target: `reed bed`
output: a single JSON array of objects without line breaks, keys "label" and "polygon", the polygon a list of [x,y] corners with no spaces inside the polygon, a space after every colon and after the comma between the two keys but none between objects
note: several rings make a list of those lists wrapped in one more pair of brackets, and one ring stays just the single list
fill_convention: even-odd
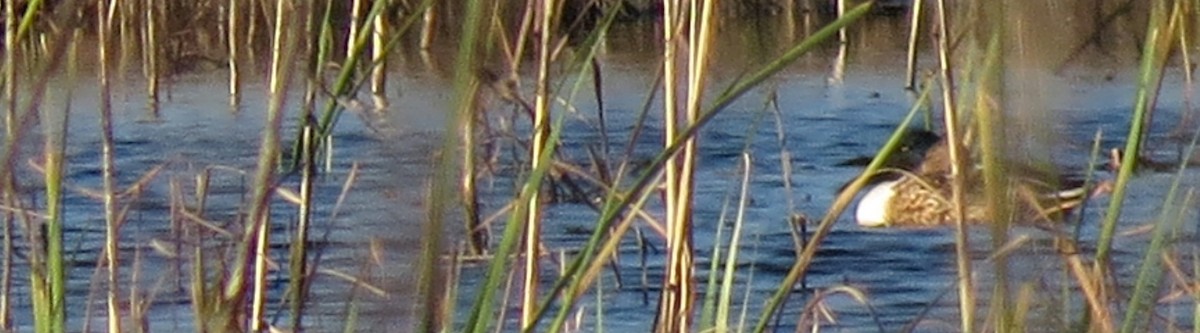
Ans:
[{"label": "reed bed", "polygon": [[[149,331],[154,296],[170,288],[143,290],[141,246],[126,244],[128,215],[152,184],[169,183],[170,236],[149,242],[155,255],[171,259],[196,332],[322,331],[308,315],[317,302],[342,302],[337,328],[347,332],[368,330],[365,307],[373,300],[407,297],[386,328],[426,332],[549,331],[601,330],[615,320],[604,297],[637,289],[653,300],[654,320],[646,328],[658,332],[766,332],[793,321],[796,331],[837,326],[827,300],[845,295],[872,317],[879,331],[918,329],[936,300],[903,327],[885,327],[867,289],[853,284],[809,285],[804,282],[846,208],[887,166],[922,111],[928,128],[939,117],[948,144],[954,241],[955,279],[945,292],[957,295],[957,331],[1036,331],[1046,309],[1060,314],[1056,329],[1091,332],[1184,330],[1200,326],[1197,250],[1184,223],[1194,216],[1194,185],[1184,181],[1200,131],[1180,125],[1176,136],[1189,138],[1172,176],[1132,281],[1118,281],[1112,256],[1129,184],[1149,158],[1144,152],[1165,75],[1181,71],[1189,85],[1199,2],[1192,0],[1125,2],[1096,17],[1098,35],[1117,17],[1144,18],[1134,104],[1098,238],[1082,238],[1083,212],[1071,224],[1045,232],[1055,241],[1059,279],[1048,286],[1020,278],[1008,255],[1029,246],[1027,236],[1013,236],[1014,205],[1005,183],[1018,172],[1011,144],[1021,136],[1014,75],[1028,26],[1007,21],[1030,10],[1015,4],[924,1],[898,7],[911,12],[907,79],[896,86],[913,90],[915,102],[862,172],[837,194],[820,219],[810,226],[791,199],[793,153],[788,148],[789,134],[809,128],[788,128],[777,100],[766,101],[761,117],[772,107],[789,215],[779,220],[795,221],[795,260],[773,289],[758,294],[750,287],[757,263],[746,264],[747,218],[756,158],[751,138],[738,156],[736,188],[730,188],[708,259],[697,248],[697,184],[706,142],[701,134],[719,115],[801,59],[812,59],[831,46],[839,48],[828,82],[841,86],[854,64],[855,29],[892,3],[839,1],[827,10],[815,1],[781,2],[528,0],[523,2],[349,1],[6,1],[3,72],[6,137],[0,167],[4,211],[0,300],[0,330],[50,332],[92,330],[91,299],[76,298],[68,286],[70,221],[65,220],[64,191],[80,191],[103,206],[104,242],[95,263],[102,282],[86,293],[103,295],[105,331]],[[399,96],[389,96],[398,58],[415,55],[430,63],[438,46],[453,49],[451,105],[445,106],[444,134],[429,157],[426,185],[418,189],[423,212],[409,268],[410,286],[390,289],[374,278],[389,253],[376,239],[358,245],[367,256],[360,267],[326,267],[321,246],[358,179],[358,165],[337,171],[334,136],[344,113],[354,113],[386,141],[400,138],[385,121]],[[123,169],[112,99],[120,98],[119,85],[144,84],[147,109],[156,120],[175,79],[210,70],[225,70],[229,104],[234,113],[260,109],[264,116],[253,165],[232,169],[214,161],[198,169],[168,160],[146,170]],[[624,150],[615,148],[604,106],[608,98],[604,52],[618,26],[648,22],[657,28],[657,72]],[[713,74],[722,50],[712,42],[721,29],[751,15],[784,15],[820,24],[727,83]],[[74,88],[85,81],[98,87],[99,162],[69,159]],[[567,250],[548,246],[548,208],[571,202],[595,211],[586,240]],[[967,175],[980,165],[989,218],[987,259],[972,258],[973,225],[966,221]],[[597,137],[580,160],[564,141],[569,122],[588,117]],[[238,179],[243,186],[235,207],[221,207],[210,200],[213,175]],[[63,169],[76,164],[99,165],[102,189],[72,189]],[[623,280],[621,246],[634,237],[642,254],[640,287]],[[514,186],[503,205],[480,204],[485,177],[512,177]],[[635,154],[634,143],[647,127],[662,128],[661,144],[648,160]],[[343,300],[315,299],[313,290],[326,276],[341,282],[318,287],[345,290]],[[246,105],[246,84],[262,81],[265,105]],[[1092,178],[1102,139],[1097,131],[1084,184],[1104,184]],[[333,201],[319,194],[334,174],[344,175]],[[660,282],[647,278],[648,256],[663,263]],[[1193,313],[1190,324],[1161,319],[1169,310]],[[28,280],[28,300],[13,302],[16,280]],[[30,155],[41,182],[21,178]],[[1189,298],[1192,309],[1178,310],[1164,298]],[[13,318],[15,304],[29,304],[31,318]],[[141,67],[141,81],[125,79],[132,65]],[[49,79],[66,75],[67,86],[60,90]],[[78,304],[89,309],[83,321],[72,312]],[[577,106],[594,97],[594,114]],[[757,125],[740,130],[749,139],[758,134]],[[80,71],[78,63],[97,63],[95,71]],[[22,146],[28,140],[41,140],[40,150]],[[981,282],[979,271],[989,271],[996,278]],[[936,64],[922,70],[917,60],[924,58]],[[726,231],[725,210],[736,216]],[[482,275],[468,286],[464,274]],[[123,185],[121,174],[140,176]],[[24,189],[39,188],[36,200]],[[784,308],[800,308],[793,319]]]}]

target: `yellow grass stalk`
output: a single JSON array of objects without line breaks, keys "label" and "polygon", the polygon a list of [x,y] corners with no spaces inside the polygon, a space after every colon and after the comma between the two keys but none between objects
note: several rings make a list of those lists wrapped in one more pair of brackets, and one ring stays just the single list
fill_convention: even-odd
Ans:
[{"label": "yellow grass stalk", "polygon": [[386,59],[388,51],[387,44],[391,34],[391,30],[388,20],[390,15],[377,15],[373,17],[372,27],[372,53],[371,55],[373,63],[371,78],[371,91],[374,96],[378,106],[383,106],[382,102],[386,101],[386,80],[387,68]]},{"label": "yellow grass stalk", "polygon": [[958,129],[958,115],[955,100],[953,66],[951,62],[947,8],[945,0],[938,0],[938,42],[939,75],[941,86],[946,137],[949,149],[952,195],[951,200],[954,207],[953,213],[957,222],[955,238],[959,289],[959,300],[961,316],[961,331],[966,332],[974,332],[974,308],[975,304],[968,239],[968,226],[964,219],[963,194],[963,163],[965,159],[961,145],[963,136]]},{"label": "yellow grass stalk", "polygon": [[[700,114],[703,94],[713,13],[713,1],[689,2],[690,8],[683,8],[683,2],[664,1],[664,79],[664,116],[667,144],[680,137],[680,129],[695,124]],[[666,169],[667,193],[666,198],[667,220],[668,264],[659,315],[658,332],[690,331],[691,321],[695,290],[693,275],[692,220],[693,182],[697,144],[695,137],[690,137],[683,143],[682,152],[668,160]],[[684,27],[683,16],[688,15],[687,44],[693,46],[687,50],[687,92],[684,119],[680,119],[675,94],[678,90],[677,75],[679,66],[676,62],[679,42]]]},{"label": "yellow grass stalk", "polygon": [[[102,172],[104,216],[106,221],[104,254],[107,267],[107,285],[108,328],[110,332],[121,332],[120,281],[119,283],[120,261],[118,256],[119,248],[119,233],[121,222],[118,216],[115,178],[114,151],[112,120],[112,106],[110,88],[110,60],[109,37],[112,21],[107,19],[109,0],[100,0],[96,11],[99,67],[98,75],[99,85],[99,105],[102,140]],[[48,164],[47,171],[52,169]]]},{"label": "yellow grass stalk", "polygon": [[[160,55],[162,42],[160,39],[160,7],[165,5],[161,0],[144,4],[144,10],[145,28],[142,29],[143,35],[143,75],[147,83],[146,89],[147,99],[147,103],[151,110],[156,110],[159,103],[160,78]],[[153,112],[157,115],[157,110]]]},{"label": "yellow grass stalk", "polygon": [[240,105],[241,89],[241,82],[239,60],[239,52],[242,41],[241,36],[241,31],[238,18],[241,14],[239,4],[245,0],[229,0],[227,5],[228,9],[226,24],[227,42],[227,58],[229,77],[229,94],[231,110],[237,110],[237,105]]},{"label": "yellow grass stalk", "polygon": [[[254,332],[265,329],[263,320],[266,297],[266,287],[267,255],[270,226],[270,198],[274,192],[275,173],[280,151],[280,129],[284,114],[283,105],[291,77],[293,63],[291,58],[295,53],[295,32],[287,28],[294,25],[294,17],[303,17],[292,12],[293,6],[281,4],[277,5],[274,15],[276,24],[272,36],[272,54],[271,71],[268,84],[269,94],[266,121],[263,130],[249,210],[245,219],[242,239],[238,246],[231,279],[224,292],[225,301],[235,308],[228,311],[240,311],[237,305],[242,304],[246,285],[244,279],[248,260],[252,260],[254,266],[253,289],[249,329]],[[236,316],[231,316],[227,320],[235,320]]]},{"label": "yellow grass stalk", "polygon": [[[676,332],[687,331],[678,326],[680,320],[676,318],[682,306],[681,294],[690,293],[689,276],[680,277],[675,270],[689,250],[683,249],[687,238],[680,229],[685,226],[678,215],[681,210],[676,208],[680,203],[679,184],[680,173],[678,157],[673,155],[665,162],[665,201],[668,253],[667,264],[657,320],[655,332]],[[678,40],[683,25],[680,21],[683,11],[680,7],[683,1],[663,0],[663,28],[664,110],[663,122],[666,144],[671,144],[678,135],[677,97],[679,65],[677,64]]]},{"label": "yellow grass stalk", "polygon": [[[545,167],[542,163],[549,163],[549,159],[541,155],[546,149],[550,133],[551,97],[549,70],[553,55],[554,20],[560,7],[556,0],[541,0],[537,20],[537,29],[540,30],[537,51],[537,77],[534,108],[533,135],[530,151],[531,169],[541,169]],[[538,296],[539,256],[541,225],[540,191],[534,191],[528,203],[524,243],[525,267],[521,301],[522,309],[521,317],[522,329],[528,329],[533,325],[537,310]]]}]

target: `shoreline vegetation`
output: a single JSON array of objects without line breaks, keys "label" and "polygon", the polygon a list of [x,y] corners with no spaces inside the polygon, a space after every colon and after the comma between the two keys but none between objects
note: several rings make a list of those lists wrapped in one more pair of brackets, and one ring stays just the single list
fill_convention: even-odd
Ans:
[{"label": "shoreline vegetation", "polygon": [[[808,287],[804,278],[837,220],[900,145],[906,130],[922,123],[947,137],[951,170],[981,166],[990,225],[954,225],[956,281],[946,290],[958,297],[957,331],[1053,331],[1098,332],[1186,331],[1200,327],[1197,245],[1186,240],[1194,214],[1194,184],[1181,183],[1199,133],[1188,104],[1171,133],[1149,133],[1164,76],[1182,76],[1191,97],[1200,0],[1123,0],[1014,3],[995,1],[812,1],[530,0],[526,1],[340,0],[70,1],[3,0],[5,140],[0,175],[4,213],[0,255],[0,330],[141,332],[150,328],[154,290],[139,290],[140,256],[129,256],[123,226],[150,182],[171,182],[170,239],[150,242],[154,252],[177,262],[195,332],[305,331],[313,302],[342,302],[339,331],[367,330],[366,297],[405,297],[387,324],[390,331],[452,332],[604,330],[604,302],[621,242],[653,240],[666,246],[652,255],[664,263],[654,302],[654,332],[766,332],[782,322],[810,332],[837,326],[822,302],[832,295],[847,295],[874,315],[868,292],[850,285]],[[780,162],[797,258],[769,297],[755,299],[740,289],[754,270],[741,255],[752,156],[749,148],[739,157],[740,195],[731,196],[729,221],[721,221],[713,249],[696,248],[693,215],[702,131],[730,105],[800,60],[817,58],[829,65],[828,84],[843,84],[848,67],[872,47],[867,28],[877,19],[903,23],[909,30],[906,85],[916,102],[890,138],[820,215],[810,220],[795,209],[791,171],[794,152],[782,147]],[[348,110],[385,138],[388,106],[404,96],[388,96],[398,57],[454,64],[439,70],[452,84],[442,137],[429,157],[426,185],[407,189],[421,192],[422,222],[403,232],[416,235],[405,285],[393,291],[371,282],[369,266],[354,274],[321,266],[321,222],[335,217],[356,180],[357,167],[348,170],[338,193],[314,193],[338,156],[332,133]],[[1111,62],[1113,71],[1138,72],[1125,145],[1113,154],[1112,193],[1100,221],[1082,221],[1082,214],[1047,232],[1061,277],[1049,284],[1021,278],[1007,255],[1027,245],[1028,237],[1012,235],[1008,187],[1012,163],[1053,167],[1051,153],[1022,147],[1052,144],[1054,114],[1040,111],[1048,90],[1024,72],[1060,73],[1084,61]],[[160,176],[166,164],[146,170],[123,170],[113,124],[114,91],[143,89],[150,118],[155,120],[173,81],[190,74],[224,72],[229,111],[264,113],[253,169],[204,168],[182,185]],[[604,101],[618,97],[605,90],[605,45],[621,38],[647,42],[657,71],[629,140],[611,138]],[[64,199],[64,169],[75,164],[98,165],[101,187],[81,190],[103,207],[104,241],[97,258],[91,290],[67,290],[71,222]],[[1114,267],[1112,255],[1129,183],[1141,168],[1174,174],[1158,215],[1146,224],[1150,236],[1137,267]],[[83,86],[98,88],[99,160],[68,160],[70,116],[72,96]],[[571,249],[550,249],[543,243],[546,207],[565,202],[583,203],[597,214],[587,241]],[[714,43],[715,36],[732,33],[749,42],[766,33],[784,36],[758,53],[758,63],[733,76],[719,62],[733,53]],[[584,160],[566,158],[561,139],[568,112],[586,115],[596,133]],[[247,183],[240,206],[229,212],[212,212],[209,182],[223,172],[239,174]],[[513,170],[514,194],[498,209],[480,204],[480,183],[501,167]],[[1170,138],[1183,148],[1178,161],[1160,161],[1143,153],[1152,134]],[[635,160],[633,144],[647,126],[662,130],[662,145],[651,158]],[[313,300],[313,282],[319,274],[343,281],[345,299]],[[1097,131],[1084,184],[1101,184],[1095,173],[1109,156]],[[985,260],[972,259],[970,229],[985,229],[992,249]],[[1167,296],[1188,298],[1192,322],[1176,322]],[[962,221],[962,172],[951,171],[952,201]],[[791,128],[783,128],[777,100],[766,101],[783,147]],[[767,18],[786,22],[787,31],[752,31],[769,26],[733,24]],[[248,82],[261,82],[264,105],[245,105]],[[912,330],[922,325],[925,310],[905,327],[878,327],[879,331]],[[466,265],[478,268],[474,286],[460,283]],[[388,250],[372,242],[360,246],[375,259]],[[33,318],[14,318],[14,307],[26,305]],[[802,308],[798,318],[781,318],[784,307]],[[1085,222],[1100,229],[1097,237],[1082,237]],[[988,285],[978,284],[980,270],[995,275]],[[1117,272],[1136,271],[1131,281],[1117,281]],[[138,173],[137,182],[119,182],[121,174]],[[586,98],[596,109],[575,109]],[[516,153],[502,159],[494,146]],[[648,35],[622,37],[620,30]]]}]

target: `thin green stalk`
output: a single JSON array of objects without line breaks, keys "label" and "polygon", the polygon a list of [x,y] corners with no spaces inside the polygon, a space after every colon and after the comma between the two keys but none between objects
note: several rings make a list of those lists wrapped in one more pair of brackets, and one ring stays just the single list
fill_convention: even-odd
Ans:
[{"label": "thin green stalk", "polygon": [[729,246],[729,252],[725,260],[724,275],[722,279],[720,298],[717,304],[716,328],[718,332],[729,332],[730,306],[738,257],[740,248],[741,233],[745,218],[745,213],[749,200],[750,179],[752,172],[752,159],[748,153],[743,153],[743,177],[738,210]]},{"label": "thin green stalk", "polygon": [[302,320],[308,293],[309,275],[309,229],[311,228],[313,191],[316,167],[313,157],[312,145],[315,132],[311,124],[302,128],[304,142],[302,144],[304,155],[300,157],[302,166],[299,197],[300,201],[297,209],[298,219],[294,237],[291,242],[289,268],[289,292],[291,319],[291,329],[298,331],[302,330]]},{"label": "thin green stalk", "polygon": [[[1002,97],[1004,84],[1001,71],[1004,67],[1002,53],[1002,32],[1005,28],[1001,19],[996,19],[988,40],[981,71],[976,84],[974,111],[977,125],[985,195],[988,209],[988,217],[991,221],[990,228],[993,250],[998,251],[1008,243],[1009,226],[1012,221],[1014,209],[1010,193],[1011,185],[1007,167],[1002,161],[1006,160],[1004,153],[1006,138],[1005,133],[1006,123],[1002,108],[998,109],[995,102]],[[995,279],[989,310],[992,315],[993,326],[997,331],[1006,332],[1010,330],[1011,321],[1009,303],[1009,264],[1007,255],[1001,254],[992,259]],[[992,5],[990,12],[994,18],[1003,17],[1003,7],[993,3],[988,3]],[[960,258],[969,262],[970,257]]]},{"label": "thin green stalk", "polygon": [[[276,23],[272,33],[271,54],[272,58],[269,88],[270,102],[267,119],[262,138],[251,205],[244,224],[243,242],[239,246],[238,259],[249,259],[254,265],[252,288],[253,292],[250,305],[249,330],[256,332],[263,330],[265,325],[266,275],[268,270],[267,259],[270,247],[271,217],[270,200],[275,187],[275,169],[277,165],[281,147],[280,138],[280,127],[283,117],[283,105],[293,70],[292,57],[296,50],[297,35],[295,31],[286,27],[297,25],[296,18],[303,17],[304,6],[288,6],[281,2],[276,5],[274,19]],[[239,262],[234,270],[244,269],[245,265]],[[242,274],[235,274],[234,280],[240,278]],[[249,251],[252,245],[254,253],[250,256]],[[232,304],[239,304],[237,300]]]},{"label": "thin green stalk", "polygon": [[[1180,162],[1159,214],[1150,244],[1144,255],[1127,312],[1121,329],[1121,333],[1128,333],[1145,329],[1145,325],[1151,315],[1147,313],[1155,302],[1159,291],[1158,287],[1163,271],[1162,262],[1164,253],[1171,239],[1186,218],[1186,212],[1191,205],[1192,191],[1188,190],[1184,200],[1180,204],[1175,204],[1175,198],[1178,192],[1189,162],[1189,158],[1182,158]],[[1200,139],[1200,131],[1195,131],[1184,156],[1192,156]]]},{"label": "thin green stalk", "polygon": [[[451,171],[458,155],[451,153],[461,148],[460,136],[449,134],[442,139],[439,156],[435,162],[429,197],[428,218],[422,226],[422,254],[418,263],[418,295],[424,302],[419,319],[418,331],[426,332],[438,330],[439,319],[435,310],[439,308],[436,288],[442,283],[440,267],[443,230],[448,211],[457,190]],[[464,21],[455,60],[454,77],[454,103],[445,124],[446,133],[456,133],[458,125],[470,118],[474,110],[474,99],[479,87],[475,73],[482,27],[486,6],[482,1],[474,0],[466,2]],[[482,288],[477,295],[478,300],[467,324],[462,331],[482,333],[488,325],[493,289]],[[493,267],[484,283],[495,287],[504,271],[502,267],[498,268]],[[497,253],[493,260],[492,266],[500,265],[499,261],[507,260],[508,253]],[[518,224],[510,223],[504,234],[514,232]],[[357,46],[365,42],[365,35],[360,33]],[[427,10],[431,1],[425,0],[423,10]],[[329,123],[322,126],[328,131],[333,124]],[[372,8],[372,15],[376,15],[380,8]],[[332,115],[326,113],[326,118],[333,122]],[[349,75],[344,67],[343,75]]]},{"label": "thin green stalk", "polygon": [[[65,277],[61,236],[62,230],[61,220],[34,221],[29,213],[21,213],[30,247],[28,254],[31,303],[34,317],[34,327],[36,332],[62,332],[65,325]],[[37,74],[36,79],[32,82],[27,106],[23,111],[17,112],[16,91],[4,94],[9,98],[6,122],[6,140],[3,145],[3,155],[0,159],[0,173],[6,202],[20,206],[17,196],[17,179],[14,170],[21,140],[25,132],[37,117],[43,98],[47,92],[51,75],[60,66],[69,42],[68,34],[75,31],[76,25],[69,24],[47,38],[51,44],[46,54],[49,58],[39,62],[33,73]],[[40,1],[33,1],[27,11],[15,39],[19,41],[28,28],[26,24],[32,20],[33,9],[40,6]],[[12,75],[14,82],[5,85],[11,89],[15,84],[15,60],[8,60],[6,64],[6,75]],[[52,188],[47,187],[47,199],[60,195],[61,188]],[[55,18],[65,17],[61,12],[72,12],[75,8],[63,8]],[[48,241],[44,242],[33,235],[41,235]],[[42,225],[48,226],[43,234],[40,229]],[[48,211],[60,208],[47,206]],[[4,265],[11,268],[11,259]],[[6,247],[12,243],[6,239]],[[4,281],[7,289],[10,281]]]},{"label": "thin green stalk", "polygon": [[724,237],[723,233],[725,228],[731,196],[727,195],[723,200],[722,207],[717,220],[716,229],[711,255],[714,260],[710,260],[704,296],[698,330],[702,332],[712,331],[715,325],[716,305],[720,283],[718,276],[720,260],[715,260],[724,256],[722,249]]},{"label": "thin green stalk", "polygon": [[[485,279],[476,295],[476,299],[463,332],[484,333],[490,324],[495,293],[509,266],[510,257],[514,254],[521,234],[524,232],[524,224],[520,223],[532,212],[527,211],[528,201],[535,197],[534,193],[540,190],[542,183],[551,165],[550,160],[556,147],[561,127],[561,116],[551,128],[551,132],[540,156],[542,160],[537,164],[539,168],[533,169],[528,178],[522,184],[521,191],[514,205],[498,247],[492,259],[489,263]],[[536,320],[525,326],[524,330],[528,331],[536,327]],[[539,312],[544,311],[544,307],[539,307]]]},{"label": "thin green stalk", "polygon": [[[627,214],[609,234],[609,238],[600,246],[593,258],[612,258],[617,251],[622,237],[630,230],[639,214]],[[588,262],[586,267],[582,269],[582,273],[578,273],[578,286],[589,286],[605,264],[605,260],[593,260]],[[645,191],[635,198],[629,208],[630,212],[640,212],[648,199],[652,197],[653,192]],[[575,289],[561,295],[560,303],[571,304],[577,300],[583,293],[583,289]],[[564,324],[566,320],[566,312],[560,311],[551,324],[551,331],[558,331]],[[648,285],[645,274],[645,256],[643,252],[642,259],[643,274],[642,279],[643,287]],[[638,228],[638,240],[644,242],[644,237]],[[554,299],[554,294],[546,299],[547,304]],[[653,181],[658,182],[662,180],[661,173]],[[638,248],[644,249],[644,243]],[[531,332],[531,329],[524,332]]]},{"label": "thin green stalk", "polygon": [[603,277],[599,277],[597,281],[595,312],[595,327],[594,332],[599,333],[604,333],[604,302],[605,296],[603,287],[604,283]]},{"label": "thin green stalk", "polygon": [[1162,31],[1168,28],[1165,21],[1166,9],[1162,0],[1155,0],[1152,7],[1140,63],[1137,92],[1129,131],[1119,170],[1097,244],[1094,269],[1098,278],[1102,278],[1108,264],[1112,242],[1125,198],[1126,188],[1135,170],[1145,134],[1146,122],[1153,107],[1152,102],[1157,94],[1164,66],[1169,54],[1172,31]]},{"label": "thin green stalk", "polygon": [[255,267],[254,300],[250,317],[251,329],[257,331],[262,325],[262,303],[265,299],[266,254],[270,216],[270,199],[275,188],[276,168],[280,152],[280,133],[288,84],[291,78],[293,63],[291,58],[295,53],[295,33],[284,28],[294,23],[294,17],[287,6],[279,6],[275,14],[276,26],[272,40],[272,56],[267,113],[261,139],[248,212],[244,219],[242,234],[236,250],[236,257],[232,260],[233,269],[223,292],[223,301],[217,318],[230,321],[222,325],[228,329],[240,328],[235,312],[244,311],[247,269],[252,263]]}]

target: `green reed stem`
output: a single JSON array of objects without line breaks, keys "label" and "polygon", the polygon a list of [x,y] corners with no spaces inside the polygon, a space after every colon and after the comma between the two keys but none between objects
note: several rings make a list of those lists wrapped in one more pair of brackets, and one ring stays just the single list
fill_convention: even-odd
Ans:
[{"label": "green reed stem", "polygon": [[[1177,230],[1186,218],[1185,212],[1190,206],[1191,190],[1177,212],[1175,200],[1184,173],[1200,139],[1200,131],[1195,131],[1184,155],[1180,160],[1175,176],[1164,200],[1163,207],[1160,211],[1149,247],[1144,255],[1127,312],[1121,329],[1122,333],[1127,333],[1145,329],[1145,324],[1151,315],[1147,313],[1156,301],[1163,271],[1162,260],[1171,235]],[[1172,39],[1172,35],[1178,27],[1178,18],[1180,14],[1180,8],[1177,2],[1166,34],[1157,37],[1161,38],[1155,45],[1162,48],[1164,54]],[[1155,11],[1164,9],[1159,6]]]},{"label": "green reed stem", "polygon": [[745,214],[749,200],[750,181],[752,173],[752,160],[749,153],[743,153],[742,157],[743,163],[743,176],[738,208],[730,241],[728,254],[725,259],[724,274],[721,281],[720,299],[717,304],[716,328],[718,332],[726,332],[730,330],[729,324],[731,303],[736,268],[739,255],[742,227],[745,221]]},{"label": "green reed stem", "polygon": [[[538,168],[533,169],[528,178],[522,184],[521,191],[514,205],[506,224],[505,230],[493,258],[489,263],[485,279],[480,288],[466,325],[462,331],[480,333],[485,332],[490,325],[495,293],[504,277],[520,240],[520,236],[524,231],[524,220],[534,212],[529,211],[529,201],[536,198],[534,194],[540,191],[542,183],[552,164],[550,163],[557,145],[561,127],[562,118],[560,117],[553,124],[545,146],[539,157],[541,160],[537,162]],[[522,328],[527,331],[531,330],[537,325],[535,320]],[[545,307],[539,307],[537,313],[541,313]]]},{"label": "green reed stem", "polygon": [[723,233],[725,229],[730,202],[732,196],[727,194],[723,201],[716,226],[716,232],[713,238],[714,240],[711,251],[711,256],[714,260],[710,260],[704,293],[704,298],[698,323],[698,330],[704,332],[714,330],[719,287],[725,282],[718,279],[718,274],[720,270],[720,260],[714,259],[723,257],[722,247],[724,238]]},{"label": "green reed stem", "polygon": [[[1169,54],[1172,31],[1167,30],[1167,23],[1164,19],[1167,14],[1163,1],[1155,0],[1151,12],[1139,70],[1138,85],[1130,128],[1117,177],[1097,245],[1094,270],[1099,273],[1106,271],[1113,239],[1126,194],[1126,188],[1135,170],[1141,154],[1140,150],[1145,133],[1145,127],[1161,82],[1162,72]],[[1106,274],[1097,274],[1098,279]]]},{"label": "green reed stem", "polygon": [[[475,75],[476,60],[486,6],[483,1],[475,0],[466,2],[464,24],[458,47],[454,72],[454,93],[456,102],[446,123],[446,137],[442,139],[441,153],[435,165],[430,196],[429,216],[423,230],[425,242],[418,266],[420,273],[418,289],[420,296],[427,300],[425,304],[426,312],[422,314],[418,331],[428,332],[437,329],[438,319],[432,309],[436,309],[434,289],[438,274],[441,246],[440,239],[448,210],[454,197],[452,175],[449,171],[455,163],[454,152],[461,146],[459,136],[450,133],[457,133],[457,126],[471,117],[479,84]],[[491,288],[481,288],[477,296],[477,301],[462,332],[484,332],[492,314],[491,310],[495,289],[500,283],[510,252],[499,252],[494,256],[486,278],[481,286],[491,286]],[[510,251],[515,244],[515,235],[509,235],[519,231],[519,223],[510,223],[517,215],[515,211],[522,206],[516,204],[500,245],[504,251]],[[540,178],[529,182],[541,182]]]},{"label": "green reed stem", "polygon": [[[997,109],[996,101],[1003,98],[1003,85],[1001,73],[1003,66],[1001,33],[1005,28],[1001,19],[994,19],[983,62],[977,84],[974,109],[976,116],[985,195],[988,209],[988,217],[992,222],[990,228],[993,250],[998,251],[1008,243],[1009,226],[1012,221],[1014,209],[1009,191],[1011,184],[1007,167],[1002,161],[1006,160],[1003,142],[1007,142],[1004,132],[1005,120],[1002,109]],[[1009,308],[1009,267],[1008,256],[1001,253],[992,260],[994,270],[995,282],[989,308],[996,330],[1002,332],[1010,331],[1012,309]],[[993,18],[1003,18],[1003,6],[992,6],[988,12],[994,14]],[[958,258],[970,263],[971,257]]]},{"label": "green reed stem", "polygon": [[[255,266],[253,283],[254,297],[250,319],[251,329],[255,331],[262,325],[263,305],[265,298],[266,253],[270,220],[270,200],[275,189],[275,169],[281,151],[280,133],[284,112],[284,103],[293,68],[292,56],[296,53],[296,32],[284,28],[296,23],[294,15],[287,6],[279,6],[275,15],[276,28],[273,32],[271,68],[267,112],[260,145],[249,206],[233,263],[233,270],[222,294],[226,304],[220,305],[222,312],[220,319],[233,321],[240,316],[232,314],[242,311],[246,293],[246,271],[251,262]],[[239,327],[237,323],[229,322],[225,327]]]},{"label": "green reed stem", "polygon": [[[1156,220],[1151,241],[1143,257],[1129,305],[1121,330],[1122,333],[1129,333],[1147,330],[1146,324],[1152,315],[1148,313],[1156,302],[1159,292],[1159,285],[1162,279],[1163,269],[1163,258],[1173,236],[1186,219],[1186,212],[1191,206],[1192,190],[1188,191],[1183,201],[1176,205],[1175,200],[1187,163],[1186,157],[1181,162],[1163,204],[1160,214]],[[1189,157],[1194,152],[1197,141],[1200,136],[1200,131],[1196,131],[1187,151]]]},{"label": "green reed stem", "polygon": [[[47,211],[60,210],[59,216],[36,222],[28,213],[21,214],[25,221],[27,239],[30,243],[29,259],[30,271],[30,293],[33,305],[35,332],[64,332],[66,320],[66,266],[64,261],[63,228],[59,200],[54,207],[47,206]],[[68,21],[62,12],[72,13],[76,8],[61,8],[61,12],[52,19],[69,23],[49,36],[50,46],[46,60],[33,72],[39,75],[32,85],[32,93],[28,100],[28,107],[20,113],[8,112],[17,118],[8,118],[8,139],[4,144],[0,179],[4,179],[4,192],[9,202],[18,203],[14,170],[18,147],[24,132],[36,117],[44,97],[47,93],[50,75],[58,69],[72,39],[69,35],[75,32],[77,27],[74,21]],[[46,174],[47,200],[61,196],[61,169],[57,175]],[[64,130],[58,135],[66,135]],[[44,232],[39,229],[45,225]],[[33,235],[44,236],[39,239]],[[70,104],[69,98],[64,103]],[[61,157],[57,163],[61,165]]]},{"label": "green reed stem", "polygon": [[289,296],[292,329],[299,331],[301,328],[307,295],[309,280],[309,250],[308,246],[313,206],[313,190],[316,167],[311,146],[314,139],[314,130],[311,124],[302,128],[303,135],[301,163],[300,198],[295,235],[291,242],[289,254]]},{"label": "green reed stem", "polygon": [[[250,330],[257,332],[263,330],[265,323],[265,318],[267,258],[269,254],[271,227],[271,215],[270,200],[277,185],[275,181],[275,172],[281,148],[280,137],[280,129],[283,117],[283,107],[294,66],[291,58],[297,51],[296,43],[298,32],[284,27],[299,26],[296,18],[303,18],[306,6],[291,7],[279,2],[276,7],[271,49],[272,58],[269,88],[270,102],[267,119],[261,144],[254,189],[251,204],[245,225],[242,247],[248,249],[253,243],[254,255],[242,255],[237,258],[252,258],[254,267],[253,284],[253,293],[250,306]],[[237,270],[246,266],[238,265]]]}]

